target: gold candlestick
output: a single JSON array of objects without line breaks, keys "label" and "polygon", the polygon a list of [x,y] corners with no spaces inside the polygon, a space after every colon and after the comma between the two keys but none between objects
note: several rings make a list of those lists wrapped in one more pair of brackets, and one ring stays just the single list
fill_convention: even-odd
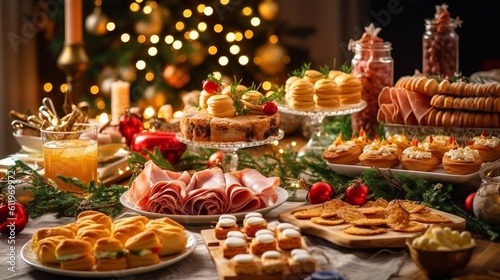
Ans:
[{"label": "gold candlestick", "polygon": [[84,49],[83,44],[70,44],[72,45],[65,44],[61,53],[57,60],[58,67],[66,73],[66,80],[68,87],[67,91],[65,93],[65,97],[63,109],[67,115],[72,111],[73,99],[79,100],[82,94],[81,85],[82,76],[83,72],[87,69],[88,65],[88,58]]}]

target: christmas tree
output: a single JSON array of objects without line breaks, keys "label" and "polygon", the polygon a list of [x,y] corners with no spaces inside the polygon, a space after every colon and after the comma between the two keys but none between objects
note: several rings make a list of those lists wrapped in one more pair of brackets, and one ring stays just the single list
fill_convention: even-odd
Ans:
[{"label": "christmas tree", "polygon": [[[285,43],[287,37],[305,37],[314,31],[307,27],[289,27],[284,23],[278,21],[279,5],[273,0],[245,1],[216,0],[208,1],[180,0],[136,1],[111,0],[83,1],[84,33],[85,49],[90,61],[85,76],[85,86],[91,93],[81,97],[87,101],[99,112],[109,111],[109,95],[112,81],[121,80],[131,82],[131,102],[142,108],[149,106],[157,108],[164,104],[170,104],[175,108],[182,108],[181,93],[199,89],[207,74],[218,71],[230,82],[239,81],[246,85],[259,84],[264,92],[276,85],[284,84],[287,74],[308,61],[307,50]],[[64,45],[64,9],[60,9],[54,18],[54,38],[50,38],[50,49],[57,56]],[[301,57],[293,61],[292,57]]]}]

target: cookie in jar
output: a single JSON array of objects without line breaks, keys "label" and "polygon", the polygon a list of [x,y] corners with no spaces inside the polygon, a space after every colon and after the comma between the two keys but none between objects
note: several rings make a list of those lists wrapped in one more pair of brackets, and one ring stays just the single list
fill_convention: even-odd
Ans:
[{"label": "cookie in jar", "polygon": [[433,18],[425,19],[425,31],[422,38],[423,54],[423,61],[422,70],[425,75],[440,75],[444,77],[452,77],[454,74],[459,72],[459,36],[455,31],[456,27],[461,26],[461,21],[457,19],[452,19],[448,10],[448,6],[446,4],[436,5],[436,12]]}]

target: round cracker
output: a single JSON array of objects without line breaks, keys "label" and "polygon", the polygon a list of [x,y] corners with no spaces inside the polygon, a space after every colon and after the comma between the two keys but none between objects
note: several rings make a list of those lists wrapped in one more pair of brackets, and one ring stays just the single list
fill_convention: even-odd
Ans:
[{"label": "round cracker", "polygon": [[373,235],[382,234],[387,232],[387,228],[375,227],[367,227],[353,226],[349,226],[343,229],[343,233],[354,235]]}]

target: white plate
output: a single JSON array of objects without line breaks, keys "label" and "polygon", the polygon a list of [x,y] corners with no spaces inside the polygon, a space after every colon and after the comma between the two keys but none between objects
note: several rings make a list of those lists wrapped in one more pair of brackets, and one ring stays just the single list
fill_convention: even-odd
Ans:
[{"label": "white plate", "polygon": [[[120,202],[124,207],[137,213],[152,219],[159,218],[168,217],[182,224],[202,224],[209,225],[213,222],[218,220],[219,215],[183,215],[165,214],[150,212],[144,210],[138,209],[134,203],[129,201],[128,196],[128,190],[120,196]],[[264,215],[285,202],[288,197],[288,192],[282,188],[278,187],[276,190],[278,197],[277,201],[271,206],[253,211],[250,212],[258,212]],[[227,213],[234,215],[237,219],[241,221],[248,212],[241,212],[237,213]]]},{"label": "white plate", "polygon": [[63,270],[56,264],[45,264],[40,262],[31,247],[31,241],[29,241],[22,247],[21,254],[21,258],[29,265],[36,269],[54,274],[72,277],[91,278],[98,278],[111,277],[116,278],[140,274],[157,270],[175,263],[185,258],[191,254],[196,247],[197,243],[195,236],[186,230],[188,237],[186,248],[183,252],[169,256],[161,257],[159,264],[122,270],[112,271],[79,271]]},{"label": "white plate", "polygon": [[[389,169],[387,168],[379,168],[383,174],[387,175],[403,173],[412,175],[416,177],[438,182],[448,183],[478,185],[479,187],[480,179],[479,172],[472,173],[467,175],[457,175],[449,174],[441,167],[436,169],[431,172],[425,172],[409,170],[404,170],[398,167]],[[358,165],[352,165],[334,164],[326,162],[329,167],[336,172],[340,174],[354,177],[360,175],[365,170],[371,168],[366,166]]]}]

